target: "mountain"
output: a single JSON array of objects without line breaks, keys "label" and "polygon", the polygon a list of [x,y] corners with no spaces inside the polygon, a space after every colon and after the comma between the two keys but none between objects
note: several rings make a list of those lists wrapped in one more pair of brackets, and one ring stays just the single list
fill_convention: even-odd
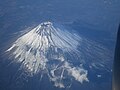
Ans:
[{"label": "mountain", "polygon": [[[11,47],[6,50],[7,53],[14,57],[14,62],[21,63],[22,63],[20,69],[23,69],[31,74],[32,76],[38,73],[40,73],[42,78],[44,74],[46,74],[51,82],[53,82],[54,86],[62,88],[69,87],[72,85],[72,81],[74,80],[83,83],[84,81],[89,82],[88,75],[88,71],[92,71],[96,69],[100,71],[104,70],[109,71],[110,71],[110,64],[108,64],[110,60],[109,51],[108,49],[96,42],[88,39],[89,38],[82,37],[76,33],[59,26],[51,22],[43,22],[28,32],[22,35],[14,42],[13,43]],[[66,81],[70,81],[67,84]],[[97,75],[100,76],[102,75]]]}]

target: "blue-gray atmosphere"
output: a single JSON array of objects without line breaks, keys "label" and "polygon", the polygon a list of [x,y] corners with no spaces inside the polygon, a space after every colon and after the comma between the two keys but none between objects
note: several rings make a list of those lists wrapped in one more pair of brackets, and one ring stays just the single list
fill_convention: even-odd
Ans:
[{"label": "blue-gray atmosphere", "polygon": [[114,52],[116,40],[117,31],[120,21],[120,0],[12,0],[14,1],[8,0],[0,1],[0,90],[112,90],[112,72],[114,56]]}]

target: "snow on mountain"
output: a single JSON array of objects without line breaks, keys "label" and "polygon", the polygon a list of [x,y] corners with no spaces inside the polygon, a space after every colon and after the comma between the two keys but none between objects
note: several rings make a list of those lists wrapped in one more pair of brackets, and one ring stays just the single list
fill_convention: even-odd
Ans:
[{"label": "snow on mountain", "polygon": [[[67,31],[54,28],[51,22],[45,22],[43,23],[42,23],[27,33],[17,39],[9,49],[7,49],[7,52],[11,52],[13,49],[13,55],[16,60],[16,62],[21,62],[23,63],[23,67],[28,69],[27,70],[31,73],[37,73],[41,71],[41,70],[45,70],[47,75],[49,76],[50,80],[54,82],[56,87],[64,87],[63,80],[61,80],[65,78],[64,76],[64,72],[67,72],[68,75],[73,77],[76,80],[82,83],[84,81],[88,81],[87,76],[87,71],[82,68],[73,66],[66,60],[68,58],[63,54],[66,52],[70,54],[70,52],[78,52],[77,48],[80,42],[81,42],[81,38],[76,34],[73,34]],[[60,63],[55,64],[51,67],[48,67],[49,62],[52,62],[53,60],[56,61],[56,60]],[[55,71],[60,71],[60,75],[56,75]],[[63,63],[62,64],[62,65],[59,64]]]},{"label": "snow on mountain", "polygon": [[[57,27],[54,27],[53,23],[49,22],[45,22],[40,24],[39,25],[28,32],[19,37],[12,45],[9,49],[6,50],[6,52],[9,52],[14,58],[16,62],[21,63],[22,63],[22,68],[26,70],[30,73],[35,74],[40,72],[42,77],[44,73],[45,74],[50,78],[48,79],[54,83],[54,86],[62,88],[66,87],[70,87],[73,79],[81,83],[85,82],[84,81],[88,82],[89,81],[87,75],[88,77],[88,70],[83,67],[83,66],[87,66],[91,69],[95,68],[98,69],[108,69],[106,68],[105,68],[109,62],[110,59],[107,53],[108,53],[107,49],[103,47],[97,43],[89,40],[85,38],[81,37],[77,34],[64,29],[64,30]],[[68,84],[65,83],[66,80],[69,80],[70,83]],[[74,64],[77,63],[78,65]]]}]

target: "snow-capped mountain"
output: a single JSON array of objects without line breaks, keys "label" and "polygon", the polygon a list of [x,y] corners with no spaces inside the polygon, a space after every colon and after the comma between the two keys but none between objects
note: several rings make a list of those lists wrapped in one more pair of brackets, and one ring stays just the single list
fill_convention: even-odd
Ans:
[{"label": "snow-capped mountain", "polygon": [[[100,67],[105,68],[103,67],[107,67],[106,62],[109,62],[109,58],[107,54],[106,53],[108,52],[107,49],[106,49],[95,42],[89,40],[85,38],[81,37],[77,34],[65,29],[64,30],[57,27],[54,27],[53,23],[49,22],[45,22],[40,24],[39,25],[28,32],[19,37],[12,45],[9,49],[6,50],[6,52],[10,52],[12,56],[14,56],[15,61],[19,63],[22,63],[22,68],[26,70],[30,73],[35,74],[40,72],[42,74],[40,75],[45,74],[49,77],[50,81],[54,82],[54,85],[57,87],[63,88],[67,86],[68,87],[69,86],[70,87],[73,79],[81,83],[85,82],[84,81],[88,82],[89,81],[87,75],[88,77],[88,72],[83,66],[87,65],[90,69],[95,68],[100,69]],[[65,80],[68,79],[69,79],[71,83],[68,85],[65,84]],[[106,52],[104,55],[103,52]],[[77,64],[77,65],[75,64],[76,62]],[[105,59],[107,60],[102,60]]]}]

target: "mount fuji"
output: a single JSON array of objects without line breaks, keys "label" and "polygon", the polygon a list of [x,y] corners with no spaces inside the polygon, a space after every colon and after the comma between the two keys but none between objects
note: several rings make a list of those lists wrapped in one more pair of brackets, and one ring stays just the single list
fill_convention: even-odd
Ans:
[{"label": "mount fuji", "polygon": [[[46,74],[51,82],[53,82],[54,86],[61,88],[70,87],[72,84],[72,80],[74,80],[81,83],[85,82],[89,82],[89,80],[88,75],[89,75],[88,71],[92,69],[92,70],[96,69],[110,71],[109,64],[108,64],[110,59],[109,54],[109,50],[107,49],[103,46],[96,42],[81,36],[75,32],[70,31],[64,28],[61,28],[54,25],[54,23],[50,22],[43,22],[31,30],[17,38],[13,43],[6,51],[8,53],[14,57],[14,62],[21,63],[22,63],[21,68],[32,74],[32,76],[38,73],[41,73],[41,77],[45,77],[42,75]],[[69,85],[65,83],[66,79],[70,81]]]}]

